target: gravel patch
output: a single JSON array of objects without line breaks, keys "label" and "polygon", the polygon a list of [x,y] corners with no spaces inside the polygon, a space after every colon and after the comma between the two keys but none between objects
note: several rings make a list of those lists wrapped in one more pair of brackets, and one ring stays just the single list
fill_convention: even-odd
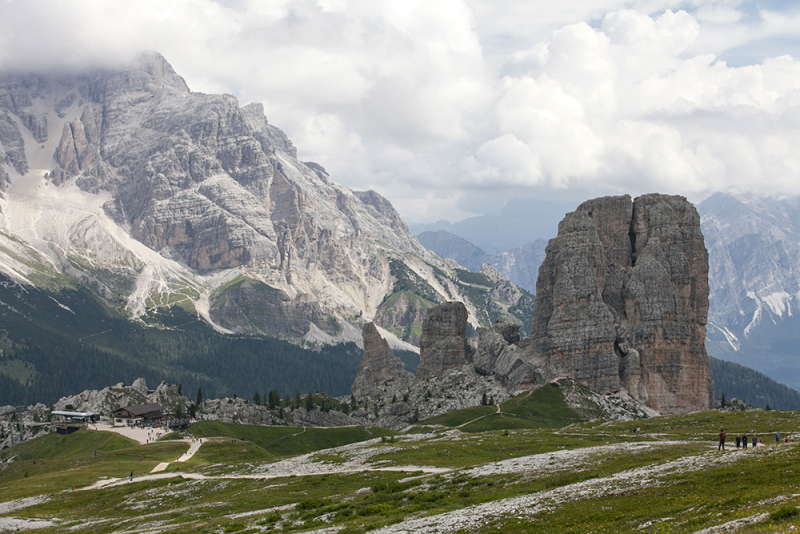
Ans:
[{"label": "gravel patch", "polygon": [[[679,473],[696,471],[716,465],[723,465],[737,461],[738,454],[719,454],[715,452],[686,457],[656,465],[642,467],[621,472],[608,477],[593,479],[568,485],[543,492],[490,502],[434,516],[409,520],[374,531],[381,534],[414,534],[455,532],[461,530],[469,530],[478,531],[489,520],[511,514],[521,517],[531,517],[541,513],[551,511],[568,502],[619,494],[642,487],[655,487],[663,484],[660,478]],[[662,446],[665,442],[636,444],[637,445]],[[671,442],[676,445],[684,442]],[[623,446],[619,444],[608,447]]]},{"label": "gravel patch", "polygon": [[46,520],[30,519],[10,517],[0,517],[0,532],[12,532],[47,528],[55,526],[54,522]]},{"label": "gravel patch", "polygon": [[729,532],[734,532],[740,528],[746,526],[762,522],[769,518],[769,513],[762,513],[751,516],[727,522],[723,524],[698,531],[694,534],[719,534]]},{"label": "gravel patch", "polygon": [[0,514],[7,514],[28,507],[48,502],[51,498],[44,496],[37,496],[35,497],[24,498],[0,503]]}]

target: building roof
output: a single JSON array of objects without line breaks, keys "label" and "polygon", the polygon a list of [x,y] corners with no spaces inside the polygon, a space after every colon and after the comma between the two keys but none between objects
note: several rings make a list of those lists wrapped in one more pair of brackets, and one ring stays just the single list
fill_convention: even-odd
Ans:
[{"label": "building roof", "polygon": [[90,412],[66,411],[57,410],[50,413],[53,415],[68,417],[82,417],[82,418],[95,416],[97,414]]},{"label": "building roof", "polygon": [[124,410],[128,412],[134,416],[142,416],[150,414],[156,412],[163,412],[164,408],[160,405],[156,403],[148,403],[143,405],[123,407],[115,411],[115,413]]}]

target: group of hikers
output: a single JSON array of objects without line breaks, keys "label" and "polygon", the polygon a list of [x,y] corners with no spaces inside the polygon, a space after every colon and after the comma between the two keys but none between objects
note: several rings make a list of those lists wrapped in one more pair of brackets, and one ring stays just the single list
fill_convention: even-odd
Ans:
[{"label": "group of hikers", "polygon": [[[736,448],[739,450],[740,446],[747,450],[748,447],[749,439],[746,433],[736,435],[735,442],[736,440]],[[723,429],[720,429],[718,450],[725,450],[725,442],[727,436]],[[758,438],[758,435],[754,432],[751,437],[752,441],[752,447],[755,448],[759,443],[763,444],[762,440]],[[775,440],[777,444],[780,440],[780,433],[775,433]]]}]

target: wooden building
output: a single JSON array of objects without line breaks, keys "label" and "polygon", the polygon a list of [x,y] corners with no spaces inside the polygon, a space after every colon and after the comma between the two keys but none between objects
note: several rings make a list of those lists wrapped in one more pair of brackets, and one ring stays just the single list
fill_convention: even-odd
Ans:
[{"label": "wooden building", "polygon": [[127,426],[142,425],[160,421],[164,416],[164,408],[160,405],[156,403],[149,403],[144,405],[123,407],[113,412],[114,422],[114,426]]}]

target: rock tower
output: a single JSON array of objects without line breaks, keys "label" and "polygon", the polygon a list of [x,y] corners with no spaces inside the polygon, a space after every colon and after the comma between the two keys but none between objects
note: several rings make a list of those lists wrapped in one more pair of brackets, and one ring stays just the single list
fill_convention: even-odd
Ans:
[{"label": "rock tower", "polygon": [[607,197],[587,201],[565,217],[559,225],[558,236],[550,241],[537,281],[537,296],[532,328],[530,359],[542,367],[546,378],[565,376],[579,380],[596,392],[607,393],[625,388],[635,398],[661,413],[681,413],[709,409],[713,402],[713,383],[704,344],[708,309],[708,257],[700,228],[700,219],[695,207],[683,197],[652,194],[631,200],[631,196]]},{"label": "rock tower", "polygon": [[411,385],[414,375],[405,370],[403,363],[393,352],[386,341],[381,336],[374,323],[368,323],[363,326],[362,333],[364,348],[364,354],[359,368],[359,372],[352,386],[351,391],[354,396],[359,399],[367,398],[371,400],[376,400],[403,392]]}]

